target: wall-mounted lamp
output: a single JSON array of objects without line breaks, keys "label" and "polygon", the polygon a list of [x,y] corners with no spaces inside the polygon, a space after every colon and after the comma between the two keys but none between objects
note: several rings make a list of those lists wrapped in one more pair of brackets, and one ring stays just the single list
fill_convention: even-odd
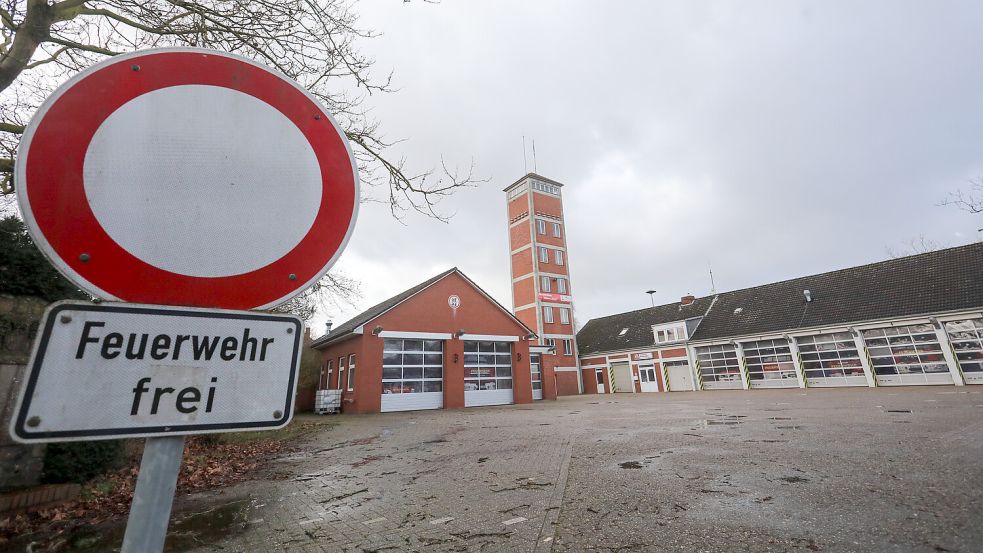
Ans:
[{"label": "wall-mounted lamp", "polygon": [[382,326],[381,326],[376,325],[372,330],[372,334],[376,336],[378,336],[384,330]]},{"label": "wall-mounted lamp", "polygon": [[527,334],[525,337],[526,340],[531,340],[535,338],[537,336],[533,333],[529,333],[531,334]]},{"label": "wall-mounted lamp", "polygon": [[454,333],[455,337],[459,338],[465,334],[465,332],[462,328]]}]

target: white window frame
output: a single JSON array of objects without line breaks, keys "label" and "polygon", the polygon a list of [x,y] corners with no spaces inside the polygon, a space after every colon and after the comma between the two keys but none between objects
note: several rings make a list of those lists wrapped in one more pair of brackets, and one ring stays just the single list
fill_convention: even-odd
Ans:
[{"label": "white window frame", "polygon": [[561,236],[560,223],[556,222],[552,222],[553,232],[553,236],[557,238],[561,238]]},{"label": "white window frame", "polygon": [[550,277],[548,276],[541,276],[541,291],[547,293],[551,292]]},{"label": "white window frame", "polygon": [[[395,395],[393,391],[385,392],[387,384],[399,386],[399,394],[438,393],[443,393],[444,340],[437,340],[422,338],[401,339],[393,338],[386,340],[383,345],[383,395]],[[384,357],[387,353],[400,355],[401,359],[398,365],[394,363],[387,364]],[[405,392],[405,384],[419,381],[421,387],[419,392]],[[385,377],[385,370],[397,368],[400,370],[400,378]],[[405,363],[406,354],[421,356],[421,363]],[[420,377],[409,377],[405,374],[408,369],[412,370],[420,367]],[[406,342],[421,342],[419,350],[407,349]],[[440,342],[440,350],[427,349],[427,342]],[[440,390],[427,390],[428,383],[435,383],[440,382]],[[427,356],[439,356],[440,362],[427,362]],[[439,367],[441,376],[434,376],[435,371]],[[397,350],[395,343],[397,340],[401,342]]]},{"label": "white window frame", "polygon": [[552,307],[550,306],[543,306],[543,313],[544,323],[550,324],[554,322]]},{"label": "white window frame", "polygon": [[546,235],[546,221],[542,219],[537,219],[537,233],[541,235]]},{"label": "white window frame", "polygon": [[557,278],[557,293],[562,294],[566,294],[567,292],[566,284],[566,280],[562,278]]},{"label": "white window frame", "polygon": [[540,255],[539,254],[539,259],[541,263],[549,263],[549,257],[548,248],[544,247],[541,246],[539,251]]},{"label": "white window frame", "polygon": [[688,339],[687,332],[687,328],[685,322],[662,325],[655,325],[652,327],[656,344],[664,344],[678,342]]},{"label": "white window frame", "polygon": [[354,391],[354,386],[355,384],[353,380],[355,374],[356,362],[356,355],[351,353],[348,357],[347,389],[349,391]]},{"label": "white window frame", "polygon": [[558,266],[560,266],[564,265],[564,260],[563,251],[558,249],[556,250],[555,251],[555,261]]},{"label": "white window frame", "polygon": [[558,308],[560,315],[560,324],[570,324],[570,318],[569,309],[565,308]]},{"label": "white window frame", "polygon": [[345,390],[345,384],[342,380],[343,376],[345,376],[345,356],[340,356],[338,359],[338,371],[339,373],[337,387],[338,390]]},{"label": "white window frame", "polygon": [[563,354],[567,356],[573,355],[573,339],[563,339]]}]

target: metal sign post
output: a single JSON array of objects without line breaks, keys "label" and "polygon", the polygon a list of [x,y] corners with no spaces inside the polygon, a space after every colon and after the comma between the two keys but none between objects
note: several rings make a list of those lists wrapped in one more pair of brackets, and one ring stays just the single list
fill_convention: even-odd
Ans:
[{"label": "metal sign post", "polygon": [[121,553],[139,553],[162,551],[167,530],[183,454],[185,440],[183,436],[152,438],[146,439],[141,463],[122,546]]},{"label": "metal sign post", "polygon": [[32,239],[53,265],[80,288],[100,300],[146,304],[57,304],[49,309],[37,338],[10,432],[13,439],[28,443],[147,436],[122,550],[126,553],[162,552],[183,452],[185,434],[283,428],[292,417],[303,325],[296,317],[228,310],[266,310],[290,300],[321,279],[336,262],[353,233],[359,201],[357,166],[344,131],[310,92],[287,77],[252,60],[224,52],[194,48],[162,48],[116,55],[76,74],[44,100],[23,133],[15,168],[20,209]]}]

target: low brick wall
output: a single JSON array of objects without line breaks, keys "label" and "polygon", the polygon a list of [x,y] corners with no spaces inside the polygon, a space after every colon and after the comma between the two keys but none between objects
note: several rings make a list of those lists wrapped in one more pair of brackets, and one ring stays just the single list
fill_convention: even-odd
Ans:
[{"label": "low brick wall", "polygon": [[82,487],[78,484],[55,484],[41,486],[0,494],[0,513],[40,508],[46,506],[58,504],[78,498]]}]

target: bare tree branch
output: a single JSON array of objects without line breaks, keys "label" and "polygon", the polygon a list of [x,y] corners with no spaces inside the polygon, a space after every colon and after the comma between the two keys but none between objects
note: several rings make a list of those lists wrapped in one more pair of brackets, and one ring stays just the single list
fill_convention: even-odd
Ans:
[{"label": "bare tree branch", "polygon": [[969,181],[970,186],[970,190],[964,193],[961,189],[949,194],[939,205],[946,206],[954,206],[960,209],[974,214],[983,213],[983,177],[977,177]]}]

